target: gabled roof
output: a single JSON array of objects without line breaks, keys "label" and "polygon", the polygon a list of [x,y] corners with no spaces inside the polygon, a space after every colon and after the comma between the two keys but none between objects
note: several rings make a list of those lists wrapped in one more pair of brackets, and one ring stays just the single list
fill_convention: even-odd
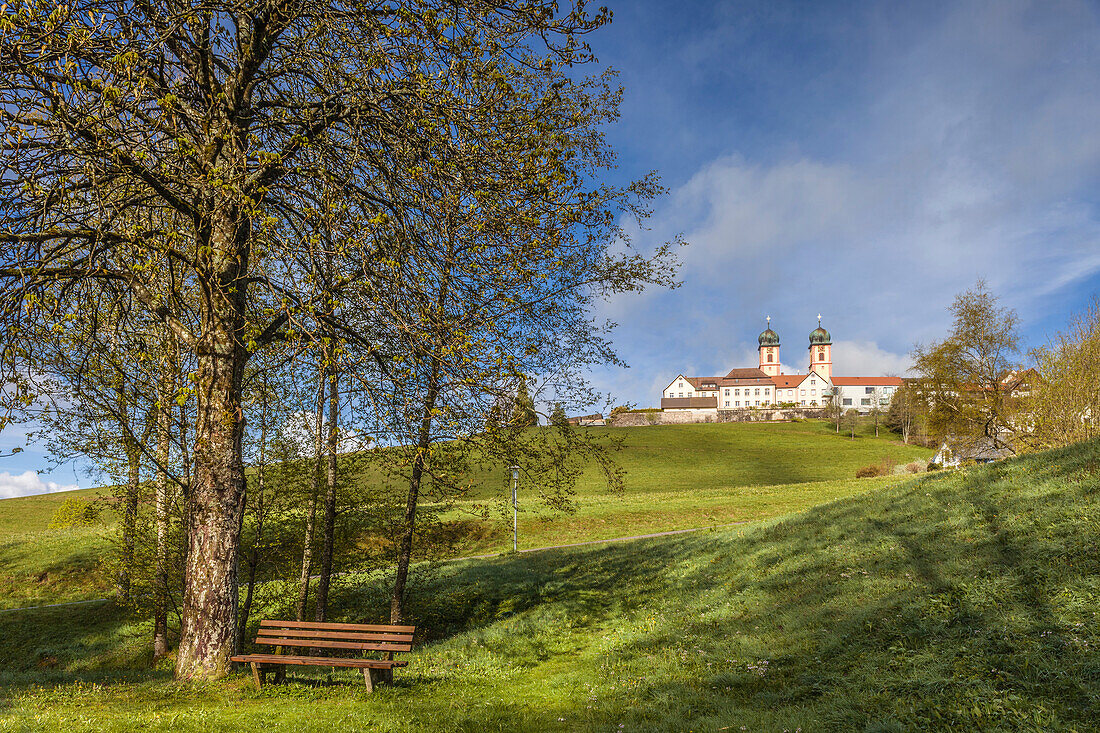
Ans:
[{"label": "gabled roof", "polygon": [[834,376],[832,380],[833,386],[893,386],[897,387],[902,386],[903,380],[898,377],[839,377]]},{"label": "gabled roof", "polygon": [[768,379],[767,375],[761,370],[758,368],[734,368],[726,376],[727,379]]},{"label": "gabled roof", "polygon": [[809,375],[801,375],[796,374],[792,375],[780,375],[771,377],[771,380],[778,389],[787,388],[795,388],[803,381],[808,378]]}]

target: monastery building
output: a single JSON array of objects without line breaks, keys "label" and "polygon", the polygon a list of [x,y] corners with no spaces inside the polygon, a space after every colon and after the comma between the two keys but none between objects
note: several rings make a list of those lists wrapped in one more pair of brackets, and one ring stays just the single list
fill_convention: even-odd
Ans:
[{"label": "monastery building", "polygon": [[809,334],[808,369],[806,374],[782,374],[779,357],[780,341],[778,334],[769,327],[758,338],[759,364],[757,368],[735,368],[723,377],[690,377],[680,374],[663,390],[661,408],[666,411],[712,412],[762,407],[823,407],[836,398],[844,408],[868,413],[877,399],[881,408],[887,406],[895,390],[903,384],[899,377],[835,377],[832,372],[831,335],[822,327],[820,314],[817,327]]}]

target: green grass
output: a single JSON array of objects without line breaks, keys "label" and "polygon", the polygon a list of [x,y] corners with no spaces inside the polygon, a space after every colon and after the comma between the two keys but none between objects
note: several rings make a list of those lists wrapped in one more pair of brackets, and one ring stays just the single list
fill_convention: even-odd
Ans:
[{"label": "green grass", "polygon": [[[887,459],[902,463],[931,455],[929,449],[900,445],[889,432],[876,439],[869,424],[862,425],[856,440],[834,434],[830,425],[819,420],[791,423],[664,426],[626,429],[590,428],[623,437],[623,450],[615,456],[626,471],[624,491],[611,494],[595,469],[584,472],[577,485],[577,512],[566,515],[540,510],[528,497],[538,487],[522,486],[521,547],[536,547],[752,520],[776,516],[870,489],[878,483],[852,480],[857,467]],[[68,495],[92,499],[103,490],[92,489],[0,501],[0,609],[101,597],[111,591],[111,583],[97,561],[109,547],[113,516],[107,511],[98,527],[76,530],[49,530],[46,525],[56,509]],[[510,520],[472,521],[468,503],[485,499],[493,489],[503,485],[503,475],[485,474],[470,476],[478,490],[443,518],[454,523],[459,556],[502,551],[511,547]]]},{"label": "green grass", "polygon": [[[930,474],[796,514],[744,527],[668,538],[448,564],[418,578],[411,610],[425,637],[395,686],[367,697],[351,673],[292,672],[290,684],[254,693],[243,675],[215,684],[195,686],[172,684],[167,668],[148,668],[148,629],[113,608],[78,607],[0,614],[0,729],[19,730],[378,730],[716,731],[1093,730],[1100,715],[1100,502],[1100,441],[963,472]],[[373,620],[385,613],[385,588],[367,579],[345,581],[337,591],[337,613],[341,619]],[[290,601],[274,597],[270,611]]]},{"label": "green grass", "polygon": [[52,530],[47,528],[50,518],[65,499],[73,495],[89,501],[104,492],[100,488],[0,500],[0,609],[102,597],[112,588],[101,570],[100,561],[110,544],[108,536],[112,528],[111,519],[105,514],[101,522],[92,527]]},{"label": "green grass", "polygon": [[[634,494],[653,492],[686,491],[732,486],[756,486],[791,484],[851,478],[860,467],[886,459],[901,463],[930,458],[933,451],[918,446],[902,445],[895,434],[881,428],[880,438],[875,438],[873,426],[866,420],[860,423],[855,440],[845,434],[836,435],[833,424],[818,419],[798,422],[673,425],[630,428],[584,428],[588,433],[621,437],[623,450],[614,457],[626,472],[626,492]],[[584,472],[578,481],[577,492],[579,497],[603,495],[608,492],[603,477],[593,468]],[[472,498],[478,498],[505,482],[502,472],[478,475],[474,484],[485,488],[474,493]]]},{"label": "green grass", "polygon": [[46,529],[50,519],[59,506],[69,497],[78,497],[87,501],[93,500],[107,490],[99,488],[92,488],[80,490],[6,499],[0,500],[0,543],[30,532],[37,532]]}]

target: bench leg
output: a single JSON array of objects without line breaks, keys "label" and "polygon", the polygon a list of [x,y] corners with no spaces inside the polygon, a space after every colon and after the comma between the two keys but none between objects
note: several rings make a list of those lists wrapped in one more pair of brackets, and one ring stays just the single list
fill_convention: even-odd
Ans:
[{"label": "bench leg", "polygon": [[250,663],[253,679],[258,690],[262,688],[265,674],[261,667],[261,665],[255,662]]},{"label": "bench leg", "polygon": [[286,677],[286,665],[278,665],[275,670],[273,676],[273,684],[281,684],[285,683]]},{"label": "bench leg", "polygon": [[391,686],[393,685],[393,668],[388,668],[390,669],[380,670],[381,674],[381,679],[382,683]]},{"label": "bench leg", "polygon": [[377,676],[377,670],[370,668],[363,668],[362,670],[366,689],[368,693],[372,693],[376,685],[380,681]]}]

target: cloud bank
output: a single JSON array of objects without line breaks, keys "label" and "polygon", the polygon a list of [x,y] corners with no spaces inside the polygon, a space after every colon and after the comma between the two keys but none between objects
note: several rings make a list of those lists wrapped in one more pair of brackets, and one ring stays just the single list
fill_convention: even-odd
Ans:
[{"label": "cloud bank", "polygon": [[0,499],[10,498],[67,491],[75,490],[80,487],[76,484],[61,484],[51,481],[43,481],[35,471],[29,470],[20,474],[14,475],[6,471],[0,473]]},{"label": "cloud bank", "polygon": [[[621,324],[616,343],[633,371],[598,378],[636,403],[653,404],[659,395],[652,387],[683,371],[720,375],[732,367],[756,365],[756,338],[768,314],[782,341],[782,361],[804,372],[808,334],[819,311],[834,340],[834,372],[843,375],[905,374],[913,344],[942,338],[949,326],[948,305],[980,277],[1030,324],[1061,323],[1100,281],[1100,12],[1084,2],[1006,0],[935,5],[923,13],[896,6],[835,8],[836,37],[845,42],[823,54],[845,70],[843,85],[831,69],[785,68],[769,59],[782,38],[755,40],[752,69],[737,66],[745,25],[759,20],[731,12],[728,25],[707,30],[681,62],[700,75],[708,64],[728,74],[758,74],[760,85],[774,85],[776,130],[743,135],[762,145],[747,148],[734,133],[725,152],[697,165],[656,209],[648,236],[655,243],[681,231],[690,245],[681,251],[683,287],[674,291],[621,296],[602,314]],[[730,118],[750,114],[731,104]]]}]

